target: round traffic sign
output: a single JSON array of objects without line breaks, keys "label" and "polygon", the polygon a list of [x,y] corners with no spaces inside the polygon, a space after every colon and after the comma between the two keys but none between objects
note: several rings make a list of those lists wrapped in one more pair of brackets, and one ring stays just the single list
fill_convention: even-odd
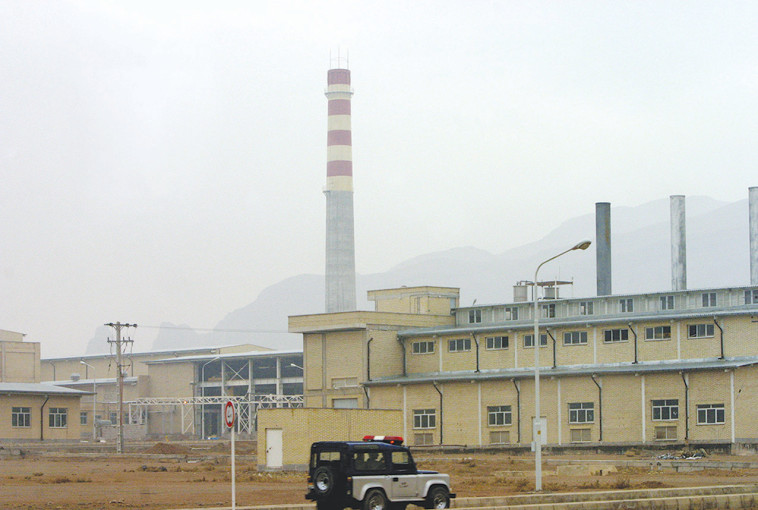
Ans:
[{"label": "round traffic sign", "polygon": [[228,401],[225,405],[224,412],[225,423],[228,428],[232,428],[234,426],[235,418],[235,410],[232,401]]}]

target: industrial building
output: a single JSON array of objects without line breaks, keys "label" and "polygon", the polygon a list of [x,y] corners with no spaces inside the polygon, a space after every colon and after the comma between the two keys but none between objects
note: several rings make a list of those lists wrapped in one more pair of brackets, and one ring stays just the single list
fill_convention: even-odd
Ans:
[{"label": "industrial building", "polygon": [[[671,246],[672,290],[636,294],[612,294],[610,204],[598,203],[596,209],[597,296],[560,299],[560,282],[522,281],[514,287],[514,299],[505,303],[459,307],[458,289],[439,287],[409,287],[369,292],[369,299],[375,303],[375,311],[290,316],[289,331],[302,333],[305,374],[304,396],[306,407],[401,409],[403,435],[412,445],[462,445],[480,447],[527,446],[535,440],[535,345],[539,345],[542,382],[539,392],[542,445],[645,445],[687,443],[754,447],[758,442],[758,411],[755,405],[758,380],[758,188],[750,188],[750,286],[727,288],[688,289],[686,283],[686,243],[684,197],[671,196]],[[539,340],[534,336],[534,292],[538,299]]]},{"label": "industrial building", "polygon": [[[125,354],[124,417],[126,439],[143,439],[153,437],[219,437],[228,433],[223,424],[222,407],[229,399],[236,403],[240,417],[237,432],[251,435],[255,434],[257,409],[264,407],[296,407],[302,405],[302,355],[300,351],[279,351],[250,344],[192,348],[167,351],[151,351]],[[59,387],[86,390],[91,395],[82,399],[81,437],[115,438],[119,408],[116,365],[114,355],[105,354],[42,359],[42,378],[49,378],[49,384]]]},{"label": "industrial building", "polygon": [[0,329],[0,439],[31,440],[63,440],[80,439],[80,400],[87,392],[40,383],[40,343],[24,341],[24,334]]}]

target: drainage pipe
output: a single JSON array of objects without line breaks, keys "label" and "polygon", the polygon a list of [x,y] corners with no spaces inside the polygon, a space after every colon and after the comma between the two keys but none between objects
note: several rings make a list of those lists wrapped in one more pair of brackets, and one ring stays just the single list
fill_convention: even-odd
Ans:
[{"label": "drainage pipe", "polygon": [[552,339],[553,345],[553,364],[552,368],[556,368],[556,340],[552,334],[549,328],[546,328],[546,332],[550,337]]},{"label": "drainage pipe", "polygon": [[478,373],[480,372],[480,345],[475,333],[471,333],[471,336],[474,341],[476,345],[476,368],[475,372]]},{"label": "drainage pipe", "polygon": [[637,364],[638,362],[638,336],[636,332],[632,326],[631,322],[628,323],[628,328],[632,333],[634,337],[634,359],[633,364]]},{"label": "drainage pipe", "polygon": [[724,333],[723,329],[719,324],[717,320],[717,317],[714,316],[713,321],[714,321],[714,325],[720,330],[720,351],[721,353],[719,359],[723,360],[725,358],[724,349]]},{"label": "drainage pipe", "polygon": [[440,419],[440,445],[443,445],[443,394],[437,385],[436,381],[432,381],[433,386],[439,394]]},{"label": "drainage pipe", "polygon": [[687,382],[685,373],[682,371],[680,374],[682,378],[685,388],[685,410],[684,408],[685,414],[685,441],[689,441],[689,415],[688,411],[689,405],[688,407],[689,397],[689,387]]},{"label": "drainage pipe", "polygon": [[402,357],[402,375],[405,376],[407,375],[407,370],[406,363],[407,365],[406,354],[406,349],[405,344],[403,338],[398,336],[397,340],[400,344],[401,345]]},{"label": "drainage pipe", "polygon": [[520,389],[515,379],[510,379],[513,383],[517,393],[517,444],[521,444],[521,424],[520,401]]},{"label": "drainage pipe", "polygon": [[370,365],[370,358],[371,360],[370,353],[371,355],[370,345],[373,340],[373,337],[370,337],[367,342],[367,380],[371,382]]},{"label": "drainage pipe", "polygon": [[595,374],[591,374],[591,378],[593,382],[594,382],[598,389],[599,406],[598,407],[599,431],[599,441],[602,442],[603,438],[603,432],[602,409],[602,387],[595,378]]},{"label": "drainage pipe", "polygon": [[44,414],[43,410],[49,399],[49,395],[45,395],[45,399],[41,407],[40,408],[40,440],[44,440]]}]

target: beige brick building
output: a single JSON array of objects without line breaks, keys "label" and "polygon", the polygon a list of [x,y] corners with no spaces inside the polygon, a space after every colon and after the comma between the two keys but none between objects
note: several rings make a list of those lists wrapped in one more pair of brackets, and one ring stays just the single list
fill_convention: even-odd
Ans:
[{"label": "beige brick building", "polygon": [[[740,287],[565,299],[540,300],[540,335],[541,413],[546,432],[543,441],[549,445],[649,445],[679,442],[732,445],[740,443],[758,443],[758,392],[758,287]],[[457,307],[457,288],[418,287],[369,292],[377,308],[372,312],[354,312],[290,317],[290,331],[303,333],[306,405],[316,407],[358,407],[366,409],[399,409],[404,417],[402,434],[411,445],[527,446],[533,441],[534,403],[534,370],[533,303],[524,301],[492,305]]]},{"label": "beige brick building", "polygon": [[80,436],[80,401],[86,392],[40,383],[40,343],[24,341],[24,334],[10,331],[0,330],[0,439],[21,441],[28,440],[78,440]]}]

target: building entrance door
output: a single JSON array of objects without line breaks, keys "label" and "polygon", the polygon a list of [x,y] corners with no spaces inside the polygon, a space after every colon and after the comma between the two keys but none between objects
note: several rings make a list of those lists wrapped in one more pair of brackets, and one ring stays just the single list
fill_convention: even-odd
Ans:
[{"label": "building entrance door", "polygon": [[282,429],[266,429],[266,468],[283,468],[283,446]]}]

